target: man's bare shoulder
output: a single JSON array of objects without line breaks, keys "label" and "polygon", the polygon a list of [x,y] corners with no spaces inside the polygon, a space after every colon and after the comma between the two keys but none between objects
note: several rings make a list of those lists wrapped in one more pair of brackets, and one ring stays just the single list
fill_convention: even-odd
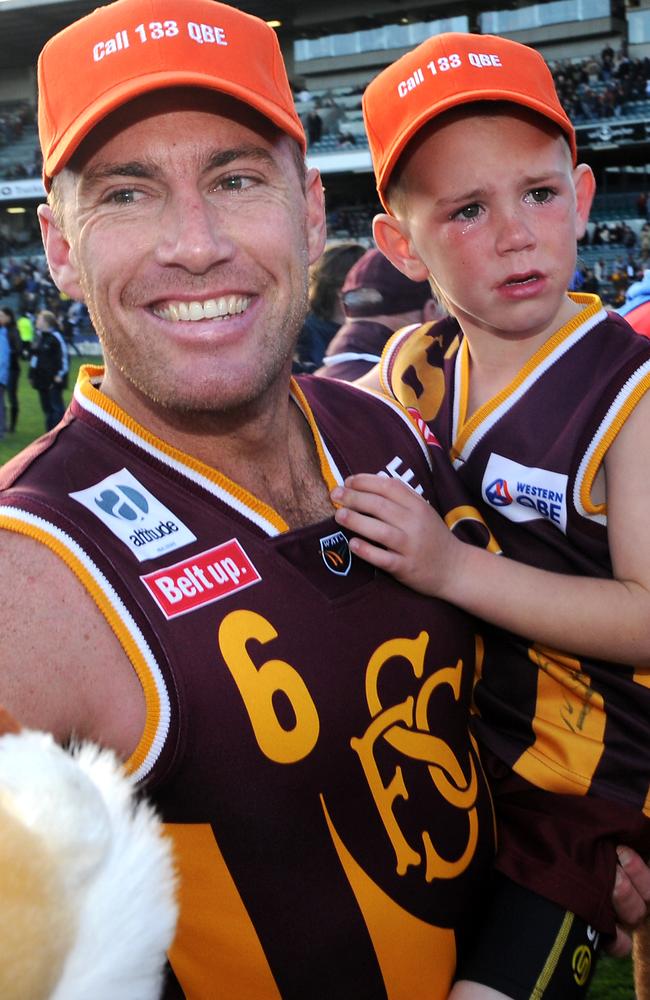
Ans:
[{"label": "man's bare shoulder", "polygon": [[135,747],[144,715],[143,695],[134,671],[114,633],[88,593],[67,565],[46,546],[30,538],[11,531],[0,531],[0,607],[2,611],[0,702],[25,725],[52,731],[58,739],[64,740],[73,734],[102,741],[126,755]]}]

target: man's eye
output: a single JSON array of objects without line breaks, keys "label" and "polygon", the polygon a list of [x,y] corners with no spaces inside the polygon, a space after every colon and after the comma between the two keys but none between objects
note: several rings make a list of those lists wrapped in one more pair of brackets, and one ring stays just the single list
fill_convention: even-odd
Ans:
[{"label": "man's eye", "polygon": [[243,175],[233,174],[221,179],[217,182],[216,187],[222,190],[236,192],[242,191],[252,186],[255,181],[251,178]]},{"label": "man's eye", "polygon": [[135,189],[129,188],[112,191],[108,194],[107,200],[116,204],[124,204],[126,205],[134,203],[137,199],[137,193]]}]

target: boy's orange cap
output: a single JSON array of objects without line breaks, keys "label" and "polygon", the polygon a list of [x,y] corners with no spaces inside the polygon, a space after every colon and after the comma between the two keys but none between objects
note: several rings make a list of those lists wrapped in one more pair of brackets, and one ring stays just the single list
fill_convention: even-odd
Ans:
[{"label": "boy's orange cap", "polygon": [[192,86],[227,93],[257,110],[306,149],[305,133],[295,107],[276,33],[263,20],[213,0],[118,0],[91,13],[56,34],[45,44],[38,61],[39,111],[39,132],[44,161],[44,184],[49,191],[52,177],[63,168],[86,135],[108,114],[143,93],[167,87]]},{"label": "boy's orange cap", "polygon": [[551,73],[541,55],[530,47],[498,36],[455,33],[445,33],[430,38],[386,68],[368,85],[363,97],[363,112],[380,200],[386,209],[385,193],[392,172],[407,144],[424,124],[443,112],[462,104],[484,100],[513,102],[531,109],[552,120],[563,130],[570,144],[574,163],[576,159],[575,131],[558,98]]}]

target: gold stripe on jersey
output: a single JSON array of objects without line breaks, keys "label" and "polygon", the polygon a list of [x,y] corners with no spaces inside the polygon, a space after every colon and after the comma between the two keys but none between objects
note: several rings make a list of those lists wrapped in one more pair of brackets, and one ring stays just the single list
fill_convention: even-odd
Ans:
[{"label": "gold stripe on jersey", "polygon": [[27,536],[47,547],[68,566],[92,598],[119,641],[135,671],[143,690],[146,708],[145,724],[138,745],[126,762],[125,769],[137,779],[144,777],[153,767],[167,736],[170,712],[167,691],[159,668],[148,645],[128,611],[105,577],[78,545],[62,531],[37,516],[16,508],[0,508],[0,528]]},{"label": "gold stripe on jersey", "polygon": [[595,504],[592,499],[592,491],[595,478],[608,450],[628,418],[650,387],[650,362],[646,362],[631,376],[620,390],[596,432],[579,467],[574,487],[574,503],[576,510],[584,516],[594,517],[602,523],[606,523],[607,503]]},{"label": "gold stripe on jersey", "polygon": [[633,681],[641,686],[650,688],[650,667],[643,667],[641,668],[637,668],[633,676]]},{"label": "gold stripe on jersey", "polygon": [[[578,795],[587,794],[594,774],[603,754],[607,719],[602,695],[591,687],[591,678],[582,671],[580,661],[555,650],[535,645],[528,650],[529,658],[537,669],[537,695],[532,727],[536,738],[534,743],[523,752],[513,765],[516,772],[532,783],[549,791]],[[539,744],[551,749],[552,757],[539,750]]]},{"label": "gold stripe on jersey", "polygon": [[[417,409],[424,420],[428,422],[435,418],[444,398],[445,390],[444,372],[440,367],[430,365],[427,360],[426,345],[437,341],[442,345],[442,337],[432,333],[435,323],[428,323],[420,326],[414,325],[406,327],[396,332],[389,340],[382,353],[379,372],[382,389],[386,395],[398,399],[403,406]],[[419,393],[415,392],[403,378],[409,367],[413,369],[422,389]],[[444,357],[451,356],[458,347],[459,339],[455,337]],[[416,329],[418,331],[412,338],[410,334]]]},{"label": "gold stripe on jersey", "polygon": [[[280,1000],[281,996],[252,922],[226,864],[209,824],[168,824],[164,826],[174,843],[174,856],[179,874],[179,902],[180,914],[175,939],[169,952],[169,960],[187,1000],[204,1000],[216,996],[241,1000]],[[215,907],[219,912],[219,920],[214,919]],[[245,964],[241,960],[242,954],[246,956]]]},{"label": "gold stripe on jersey", "polygon": [[476,507],[469,505],[461,505],[448,511],[444,516],[445,523],[451,532],[454,533],[456,527],[465,521],[476,522],[480,523],[487,533],[488,538],[484,548],[489,551],[495,554],[502,554],[502,550],[497,540],[487,526],[482,516]]},{"label": "gold stripe on jersey", "polygon": [[[154,453],[161,460],[187,475],[191,472],[196,474],[190,477],[195,481],[213,484],[235,501],[238,508],[256,514],[273,529],[275,533],[289,531],[289,526],[275,510],[215,469],[179,450],[152,434],[126,414],[121,408],[96,388],[92,381],[101,379],[104,368],[97,366],[82,366],[74,393],[78,401],[85,409],[89,409],[139,445]],[[328,464],[309,406],[296,382],[292,380],[292,391],[308,421],[320,461],[322,476],[332,489],[336,483]]]},{"label": "gold stripe on jersey", "polygon": [[562,355],[607,316],[597,295],[570,293],[570,298],[583,307],[581,311],[547,340],[524,365],[512,382],[470,416],[467,412],[469,393],[469,351],[466,337],[456,358],[454,402],[454,423],[452,437],[451,458],[457,466],[463,463],[483,437],[505,413],[515,405],[533,383]]},{"label": "gold stripe on jersey", "polygon": [[357,901],[369,933],[385,985],[387,1000],[446,1000],[452,985],[456,962],[455,934],[452,930],[429,924],[404,910],[371,880],[349,852],[336,831],[322,796],[321,801],[329,830],[341,864]]},{"label": "gold stripe on jersey", "polygon": [[[277,512],[256,497],[221,473],[191,456],[176,449],[149,432],[126,414],[121,408],[98,390],[93,382],[101,381],[103,367],[90,365],[81,367],[75,391],[75,398],[80,405],[166,465],[174,468],[201,486],[218,495],[222,500],[248,517],[269,534],[273,535],[289,531],[289,526]],[[306,398],[296,380],[291,379],[291,395],[307,420],[317,453],[322,477],[329,490],[342,482],[342,477],[325,446]],[[420,440],[409,418],[409,427]],[[381,395],[382,402],[396,405]]]},{"label": "gold stripe on jersey", "polygon": [[93,380],[101,380],[104,368],[95,366],[82,366],[75,389],[75,397],[81,406],[101,419],[143,449],[153,454],[166,465],[170,466],[206,488],[211,484],[238,509],[258,516],[257,523],[273,534],[288,531],[288,525],[276,512],[250,493],[208,465],[173,447],[148,431],[125,413],[121,408],[95,387]]},{"label": "gold stripe on jersey", "polygon": [[340,476],[336,477],[332,470],[331,456],[327,453],[321,436],[308,403],[303,393],[295,379],[291,379],[291,389],[292,395],[298,403],[308,422],[316,448],[319,460],[321,474],[327,486],[330,491],[341,482]]}]

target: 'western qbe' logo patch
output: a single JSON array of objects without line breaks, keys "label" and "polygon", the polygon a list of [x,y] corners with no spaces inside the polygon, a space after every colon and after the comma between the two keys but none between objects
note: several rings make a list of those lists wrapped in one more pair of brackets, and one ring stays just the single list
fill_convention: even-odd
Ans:
[{"label": "'western qbe' logo patch", "polygon": [[521,522],[545,518],[565,533],[567,524],[567,493],[568,479],[566,475],[543,469],[524,466],[496,453],[492,453],[485,469],[482,482],[482,495],[486,503],[514,522]]},{"label": "'western qbe' logo patch", "polygon": [[341,530],[320,539],[320,548],[323,561],[330,572],[341,576],[345,576],[350,572],[352,558],[347,538]]},{"label": "'western qbe' logo patch", "polygon": [[179,518],[136,479],[125,467],[87,489],[68,494],[92,513],[131,550],[140,563],[182,547],[196,540],[195,536]]}]

